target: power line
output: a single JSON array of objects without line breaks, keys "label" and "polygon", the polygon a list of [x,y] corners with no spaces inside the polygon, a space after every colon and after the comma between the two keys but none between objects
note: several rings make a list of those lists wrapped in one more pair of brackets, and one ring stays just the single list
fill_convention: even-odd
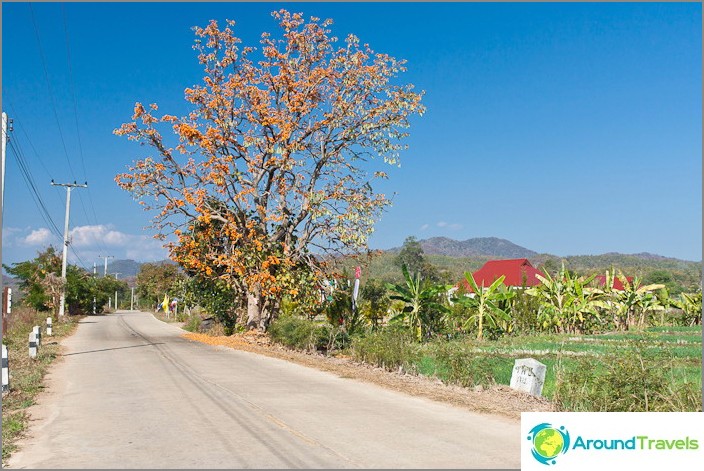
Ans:
[{"label": "power line", "polygon": [[44,54],[39,33],[31,1],[29,7],[36,37],[38,44],[40,56],[45,78],[49,92],[51,104],[58,128],[60,137],[68,166],[70,171],[71,177],[75,179],[75,175],[69,158],[63,134],[61,128],[56,105],[49,77]]},{"label": "power line", "polygon": [[[74,117],[76,128],[77,138],[79,150],[79,155],[83,172],[84,172],[84,179],[87,180],[87,173],[82,145],[78,115],[75,82],[73,76],[67,18],[64,4],[62,2],[61,7],[65,38],[69,79],[73,104]],[[89,205],[95,224],[99,225],[96,211],[93,203],[93,199],[90,187],[87,188]],[[86,220],[91,220],[86,211],[82,195],[79,192],[79,198]],[[99,238],[98,244],[102,250],[106,249]]]},{"label": "power line", "polygon": [[[12,150],[24,181],[41,216],[50,231],[58,238],[62,238],[61,232],[51,216],[50,212],[47,208],[41,195],[37,187],[32,174],[27,163],[20,145],[13,140],[8,141],[9,146]],[[73,246],[69,246],[73,254],[81,265],[86,268],[85,263]]]},{"label": "power line", "polygon": [[18,147],[13,141],[9,141],[9,145],[12,150],[24,181],[39,211],[40,215],[44,220],[48,227],[56,236],[61,237],[61,233],[51,217],[50,213],[46,207],[42,198],[37,188],[32,175],[21,152]]},{"label": "power line", "polygon": [[67,22],[64,5],[62,2],[61,6],[64,29],[67,54],[67,59],[69,75],[69,80],[73,100],[75,121],[79,148],[79,154],[81,161],[82,169],[84,173],[84,178],[87,179],[87,175],[84,158],[81,140],[80,137],[80,129],[78,121],[77,103],[71,63],[70,47]]}]

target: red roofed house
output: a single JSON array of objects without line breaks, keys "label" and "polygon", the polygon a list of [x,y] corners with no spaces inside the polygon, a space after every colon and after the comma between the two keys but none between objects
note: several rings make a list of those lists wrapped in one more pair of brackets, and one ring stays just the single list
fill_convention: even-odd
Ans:
[{"label": "red roofed house", "polygon": [[[523,259],[494,260],[486,262],[480,269],[472,274],[478,286],[489,287],[495,280],[504,275],[503,284],[509,287],[528,287],[537,285],[541,283],[535,275],[545,275],[532,266],[528,259],[522,258]],[[463,287],[466,292],[473,292],[467,281],[464,279],[458,283],[457,287]]]},{"label": "red roofed house", "polygon": [[[620,279],[614,277],[612,289],[619,291],[624,291],[624,286]],[[599,286],[604,286],[606,282],[606,275],[597,275],[594,280],[596,281]],[[626,277],[627,281],[631,284],[633,281],[633,277]]]}]

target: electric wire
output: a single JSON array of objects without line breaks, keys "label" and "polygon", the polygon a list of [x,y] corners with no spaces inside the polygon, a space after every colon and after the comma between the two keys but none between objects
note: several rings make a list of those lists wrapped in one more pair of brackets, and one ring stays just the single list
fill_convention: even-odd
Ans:
[{"label": "electric wire", "polygon": [[[28,165],[23,151],[19,143],[14,140],[7,139],[8,145],[12,151],[23,179],[25,182],[40,215],[48,227],[49,231],[53,233],[57,238],[63,241],[63,234],[53,219],[37,187],[30,169]],[[86,269],[86,264],[73,246],[69,243],[68,247],[72,252],[83,268]]]},{"label": "electric wire", "polygon": [[[80,159],[85,181],[87,181],[87,171],[86,169],[79,124],[75,82],[73,76],[69,35],[67,18],[64,4],[62,2],[61,7],[67,56],[67,60],[69,80],[73,104],[74,117],[76,129],[79,154]],[[95,225],[99,225],[96,211],[93,202],[93,198],[90,187],[86,187],[89,206]],[[107,251],[101,239],[97,239],[99,247],[102,251]],[[84,208],[84,214],[86,209],[83,205],[83,198],[82,193],[78,193],[81,204]],[[91,220],[86,213],[86,220]]]},{"label": "electric wire", "polygon": [[53,92],[48,74],[45,57],[33,8],[30,1],[29,7],[34,30],[38,45],[40,57],[45,79],[49,92],[51,105],[52,105],[53,112],[58,128],[64,152],[71,176],[75,180],[76,178],[69,157],[59,118]]}]

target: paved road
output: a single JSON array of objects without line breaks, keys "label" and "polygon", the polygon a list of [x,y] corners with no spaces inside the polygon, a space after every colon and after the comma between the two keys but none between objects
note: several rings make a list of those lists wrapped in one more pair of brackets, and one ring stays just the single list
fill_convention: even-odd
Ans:
[{"label": "paved road", "polygon": [[517,421],[477,414],[268,357],[191,342],[180,337],[182,330],[156,320],[150,313],[120,312],[112,315],[84,318],[75,335],[65,341],[65,357],[49,374],[49,391],[32,410],[31,436],[7,463],[13,468],[335,468],[520,468],[520,430]]}]

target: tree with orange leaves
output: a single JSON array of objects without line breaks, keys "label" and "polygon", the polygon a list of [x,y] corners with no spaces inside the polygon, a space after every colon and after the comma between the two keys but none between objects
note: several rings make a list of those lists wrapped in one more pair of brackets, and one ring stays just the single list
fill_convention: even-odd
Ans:
[{"label": "tree with orange leaves", "polygon": [[[156,115],[158,106],[136,103],[132,120],[114,132],[155,148],[157,155],[140,160],[115,179],[120,187],[132,193],[146,209],[158,210],[153,223],[161,239],[174,234],[178,241],[167,244],[172,258],[191,272],[228,281],[246,300],[248,326],[264,329],[277,314],[282,297],[297,299],[310,295],[324,271],[326,255],[358,253],[365,250],[375,222],[390,203],[386,195],[374,192],[372,184],[388,175],[371,164],[376,159],[396,166],[411,115],[424,113],[420,94],[409,84],[397,85],[393,83],[405,69],[405,61],[375,52],[350,34],[341,46],[330,34],[331,20],[304,19],[302,14],[282,10],[272,13],[279,26],[278,37],[263,32],[260,49],[244,46],[234,33],[235,22],[230,20],[222,30],[214,20],[204,28],[193,28],[197,37],[194,47],[206,74],[202,84],[185,90],[186,99],[193,107],[187,116]],[[171,127],[175,135],[170,144],[160,131],[160,127]]]}]

